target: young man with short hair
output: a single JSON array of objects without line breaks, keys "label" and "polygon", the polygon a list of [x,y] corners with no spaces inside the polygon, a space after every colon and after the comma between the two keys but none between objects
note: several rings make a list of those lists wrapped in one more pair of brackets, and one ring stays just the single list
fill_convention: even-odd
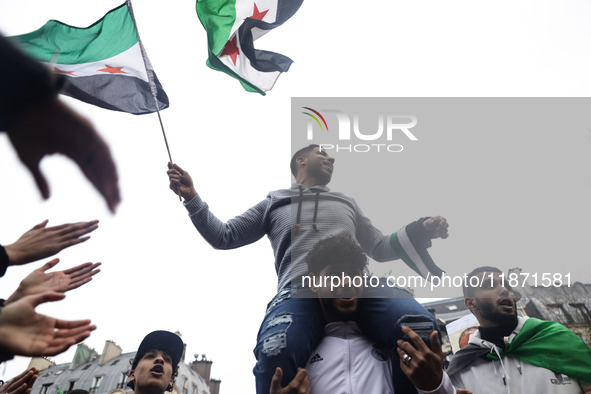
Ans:
[{"label": "young man with short hair", "polygon": [[129,381],[127,385],[133,390],[135,394],[162,394],[166,391],[172,392],[175,379],[178,373],[178,366],[184,350],[184,345],[180,337],[176,334],[166,331],[154,331],[147,335],[142,341],[132,362],[131,369],[129,373]]},{"label": "young man with short hair", "polygon": [[[345,284],[333,289],[329,286],[314,286],[312,290],[317,294],[317,301],[320,305],[325,322],[324,337],[319,345],[313,352],[304,370],[286,387],[280,387],[279,383],[282,372],[277,370],[271,385],[271,394],[303,393],[328,394],[370,393],[391,394],[401,392],[395,390],[392,378],[392,362],[399,362],[402,369],[420,393],[450,394],[455,392],[450,380],[443,371],[443,357],[437,331],[429,332],[433,350],[429,349],[420,337],[408,327],[402,328],[414,345],[400,340],[397,349],[376,346],[361,331],[357,323],[359,302],[365,288]],[[351,237],[344,235],[330,237],[317,243],[308,255],[307,260],[310,270],[310,275],[318,279],[315,283],[320,283],[320,277],[341,276],[355,277],[364,273],[368,259],[362,250]],[[392,356],[395,350],[400,357],[401,362]]]},{"label": "young man with short hair", "polygon": [[503,274],[497,267],[478,267],[467,275],[467,284],[464,288],[465,304],[478,320],[480,327],[470,336],[468,345],[456,353],[447,371],[455,386],[471,390],[475,393],[517,393],[572,394],[591,393],[588,384],[583,382],[591,382],[591,350],[580,338],[567,328],[556,322],[518,316],[515,294]]}]

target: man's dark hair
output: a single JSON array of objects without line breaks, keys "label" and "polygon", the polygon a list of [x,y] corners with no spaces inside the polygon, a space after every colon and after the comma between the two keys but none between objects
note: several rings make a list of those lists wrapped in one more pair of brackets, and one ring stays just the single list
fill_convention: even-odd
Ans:
[{"label": "man's dark hair", "polygon": [[309,271],[318,274],[325,268],[329,266],[336,266],[357,268],[361,271],[367,266],[367,257],[357,242],[352,239],[350,235],[335,235],[324,239],[318,242],[307,255],[306,261],[308,265]]},{"label": "man's dark hair", "polygon": [[[141,352],[136,353],[135,357],[130,360],[131,370],[135,370],[139,362],[144,356],[147,352],[155,349],[148,349]],[[172,377],[177,377],[178,375],[179,364],[178,363],[175,365],[173,365]],[[156,350],[160,350],[165,353],[169,355],[173,354],[173,350],[164,348],[160,348]],[[135,390],[135,381],[128,381],[127,386],[134,390]],[[173,388],[171,384],[166,390],[172,392]],[[128,375],[129,375],[129,370]]]},{"label": "man's dark hair", "polygon": [[297,165],[297,158],[300,157],[304,156],[311,152],[314,148],[319,148],[319,144],[312,144],[299,150],[292,156],[290,164],[291,173],[292,173],[294,177],[297,177],[298,166]]},{"label": "man's dark hair", "polygon": [[486,272],[497,272],[502,274],[502,272],[499,268],[490,266],[482,266],[476,268],[469,273],[468,273],[465,281],[463,284],[463,293],[464,297],[474,297],[474,287],[470,286],[470,278],[477,276],[481,273]]}]

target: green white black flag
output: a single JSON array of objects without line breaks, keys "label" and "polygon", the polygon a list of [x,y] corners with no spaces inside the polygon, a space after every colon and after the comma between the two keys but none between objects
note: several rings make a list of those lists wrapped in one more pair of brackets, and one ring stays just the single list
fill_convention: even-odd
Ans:
[{"label": "green white black flag", "polygon": [[254,48],[254,41],[273,29],[287,21],[299,8],[304,0],[198,0],[196,6],[197,14],[207,33],[208,41],[208,56],[207,65],[212,68],[221,71],[238,79],[246,90],[261,93],[270,90],[281,73],[288,70],[293,61],[288,57],[277,53]]},{"label": "green white black flag", "polygon": [[168,98],[154,72],[138,35],[129,0],[120,6],[110,11],[102,18],[86,28],[74,27],[52,19],[35,32],[12,37],[21,42],[23,50],[36,59],[49,64],[53,71],[64,76],[66,82],[61,93],[91,104],[108,109],[136,114],[151,113],[168,107]]}]

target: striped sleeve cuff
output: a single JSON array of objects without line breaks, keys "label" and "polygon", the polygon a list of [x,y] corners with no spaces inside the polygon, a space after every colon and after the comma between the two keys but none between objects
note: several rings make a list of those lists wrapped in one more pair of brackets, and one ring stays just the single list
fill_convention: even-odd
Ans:
[{"label": "striped sleeve cuff", "polygon": [[200,198],[199,194],[196,194],[190,201],[186,202],[183,203],[189,214],[191,216],[197,212],[203,207],[205,203]]}]

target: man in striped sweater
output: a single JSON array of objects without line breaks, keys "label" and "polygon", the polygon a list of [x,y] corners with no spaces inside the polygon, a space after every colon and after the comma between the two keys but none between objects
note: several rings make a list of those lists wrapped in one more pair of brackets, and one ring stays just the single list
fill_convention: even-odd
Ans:
[{"label": "man in striped sweater", "polygon": [[[331,181],[335,160],[315,144],[298,150],[292,158],[290,166],[296,182],[291,188],[270,192],[267,197],[244,213],[224,223],[211,213],[208,206],[199,196],[188,172],[177,165],[169,164],[170,189],[182,197],[194,225],[207,242],[217,249],[232,249],[252,243],[267,235],[274,251],[276,271],[278,275],[278,293],[268,305],[266,316],[259,331],[255,354],[258,361],[254,369],[258,394],[268,394],[271,379],[277,366],[283,368],[283,385],[290,382],[299,368],[304,366],[311,352],[321,341],[324,323],[318,304],[302,285],[302,276],[308,272],[304,257],[318,241],[332,235],[348,234],[359,243],[365,252],[376,261],[388,261],[402,258],[409,266],[422,275],[440,275],[443,271],[434,264],[427,251],[433,237],[447,238],[447,221],[441,217],[423,218],[390,235],[385,235],[372,224],[353,199],[341,193],[331,191],[326,185]],[[363,332],[374,342],[393,347],[402,335],[399,320],[408,315],[434,319],[406,290],[384,286],[368,291],[362,303],[360,325]],[[397,392],[413,393],[414,387],[398,367],[393,372]]]}]

